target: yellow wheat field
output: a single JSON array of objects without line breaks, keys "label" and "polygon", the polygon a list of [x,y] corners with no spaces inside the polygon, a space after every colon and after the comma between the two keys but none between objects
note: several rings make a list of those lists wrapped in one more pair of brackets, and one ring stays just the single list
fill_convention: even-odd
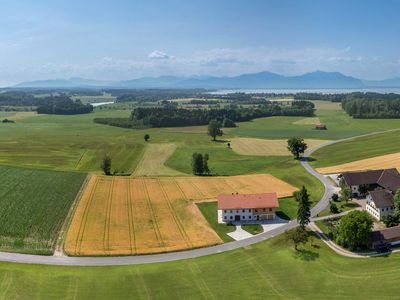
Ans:
[{"label": "yellow wheat field", "polygon": [[[287,140],[271,140],[252,138],[232,138],[231,141],[231,148],[237,153],[243,155],[269,156],[287,156],[291,155],[287,148]],[[305,139],[305,141],[310,149],[311,148],[321,144],[329,142],[328,140]]]},{"label": "yellow wheat field", "polygon": [[356,161],[330,167],[317,168],[317,172],[324,174],[330,174],[344,172],[348,171],[369,170],[377,169],[396,168],[400,169],[400,153],[393,153],[395,154],[390,154]]},{"label": "yellow wheat field", "polygon": [[277,191],[279,197],[284,197],[292,195],[296,188],[268,174],[226,177],[157,177],[153,178],[92,176],[81,198],[71,223],[64,246],[65,252],[69,255],[130,255],[166,252],[214,245],[222,242],[196,207],[193,201],[202,201],[216,198],[219,194],[228,193],[256,193]]}]

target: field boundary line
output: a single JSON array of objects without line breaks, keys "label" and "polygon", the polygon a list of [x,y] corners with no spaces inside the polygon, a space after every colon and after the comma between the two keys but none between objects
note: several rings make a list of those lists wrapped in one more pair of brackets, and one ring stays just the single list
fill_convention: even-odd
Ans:
[{"label": "field boundary line", "polygon": [[146,196],[146,201],[148,205],[154,226],[154,230],[159,242],[160,247],[165,249],[166,248],[160,230],[159,225],[155,216],[155,215],[151,201],[148,191],[148,189],[144,179],[141,179],[147,198]]},{"label": "field boundary line", "polygon": [[[134,227],[134,214],[133,207],[131,201],[131,183],[132,183],[130,179],[124,179],[128,182],[127,189],[127,194],[128,214],[128,223],[130,243],[131,253],[135,255],[137,251],[136,246],[135,225]],[[132,238],[132,234],[133,236],[133,241]]]},{"label": "field boundary line", "polygon": [[107,254],[107,252],[110,246],[109,240],[110,232],[111,212],[113,190],[114,191],[115,178],[113,177],[111,181],[111,186],[108,195],[106,209],[106,213],[104,225],[103,242],[104,253]]},{"label": "field boundary line", "polygon": [[87,221],[89,208],[91,205],[93,201],[94,194],[96,190],[98,183],[98,177],[94,177],[95,183],[91,191],[90,192],[89,198],[84,209],[81,222],[80,223],[75,245],[75,255],[80,252],[82,244],[82,241]]},{"label": "field boundary line", "polygon": [[[158,179],[158,181],[161,187],[161,189],[165,197],[170,212],[174,220],[177,225],[179,230],[187,245],[187,246],[192,247],[193,247],[193,244],[186,232],[185,229],[175,211],[172,206],[170,199],[164,188],[160,179]],[[168,179],[168,181],[175,182],[172,180]]]},{"label": "field boundary line", "polygon": [[145,148],[144,146],[142,151],[140,160],[138,161],[136,166],[134,170],[132,172],[131,176],[136,176],[136,173],[138,169],[141,164],[141,163],[144,159],[145,154],[146,150],[148,147],[148,145],[145,146]]},{"label": "field boundary line", "polygon": [[74,216],[83,194],[92,176],[93,175],[89,174],[86,177],[79,190],[75,197],[74,201],[73,201],[65,219],[60,228],[58,234],[55,247],[55,251],[60,251],[63,255],[64,251],[64,243],[70,226],[72,222],[73,216]]},{"label": "field boundary line", "polygon": [[85,150],[82,154],[79,159],[75,165],[75,169],[77,170],[80,163],[83,157],[84,157],[88,150]]}]

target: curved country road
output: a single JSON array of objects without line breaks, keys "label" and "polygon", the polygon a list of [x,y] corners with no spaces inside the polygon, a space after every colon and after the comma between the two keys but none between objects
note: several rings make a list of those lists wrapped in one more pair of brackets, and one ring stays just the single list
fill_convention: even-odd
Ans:
[{"label": "curved country road", "polygon": [[[259,234],[244,240],[231,242],[206,248],[202,248],[177,252],[147,255],[130,256],[96,257],[79,257],[57,256],[48,256],[0,252],[0,261],[33,264],[54,265],[77,266],[106,266],[127,265],[156,263],[180,260],[193,258],[225,252],[258,243],[273,237],[297,226],[297,220],[293,221],[267,232]],[[360,137],[381,133],[381,131],[360,136],[343,139],[325,143],[307,151],[301,161],[302,165],[306,171],[321,181],[324,186],[325,190],[324,194],[320,201],[312,208],[311,215],[315,216],[329,204],[329,200],[335,188],[328,179],[314,170],[308,163],[308,159],[313,152],[325,146]]]}]

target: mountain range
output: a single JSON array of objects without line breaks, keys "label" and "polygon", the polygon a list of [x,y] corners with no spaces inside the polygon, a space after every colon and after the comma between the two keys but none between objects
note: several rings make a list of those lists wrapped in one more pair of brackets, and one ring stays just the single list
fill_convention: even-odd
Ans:
[{"label": "mountain range", "polygon": [[253,73],[230,77],[200,76],[183,77],[175,76],[145,77],[130,80],[118,81],[108,81],[87,79],[76,77],[68,79],[60,79],[29,81],[17,84],[12,88],[129,88],[133,89],[146,88],[195,88],[218,89],[252,89],[271,88],[284,89],[288,88],[299,89],[340,88],[366,88],[371,87],[400,88],[400,77],[380,81],[364,80],[345,75],[339,72],[329,72],[317,71],[295,76],[286,76],[266,71],[265,72]]}]

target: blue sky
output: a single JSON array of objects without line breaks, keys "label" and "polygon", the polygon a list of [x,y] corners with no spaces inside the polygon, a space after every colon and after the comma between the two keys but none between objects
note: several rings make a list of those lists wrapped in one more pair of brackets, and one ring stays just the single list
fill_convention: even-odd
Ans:
[{"label": "blue sky", "polygon": [[27,80],[53,78],[66,78],[76,76],[100,79],[128,79],[145,76],[172,75],[232,75],[266,70],[288,75],[299,74],[315,70],[338,71],[350,75],[367,79],[380,79],[400,76],[400,1],[354,1],[328,0],[301,1],[215,0],[189,1],[171,0],[122,1],[62,0],[8,1],[0,0],[0,86]]}]

